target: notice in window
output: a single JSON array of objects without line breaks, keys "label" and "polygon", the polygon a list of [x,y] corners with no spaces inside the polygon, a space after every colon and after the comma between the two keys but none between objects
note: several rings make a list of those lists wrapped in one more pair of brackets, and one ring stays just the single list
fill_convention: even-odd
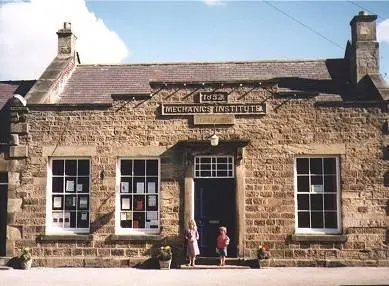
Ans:
[{"label": "notice in window", "polygon": [[312,185],[311,187],[311,191],[315,193],[318,193],[323,192],[323,185]]},{"label": "notice in window", "polygon": [[139,193],[144,193],[144,182],[137,182],[136,187],[136,192]]},{"label": "notice in window", "polygon": [[80,209],[86,209],[88,206],[88,199],[85,197],[80,197],[79,200]]},{"label": "notice in window", "polygon": [[155,195],[152,195],[148,196],[148,206],[151,207],[156,207],[157,203],[157,200]]},{"label": "notice in window", "polygon": [[126,220],[127,218],[126,213],[124,212],[122,212],[120,217],[122,221],[123,220]]},{"label": "notice in window", "polygon": [[147,214],[147,218],[145,219],[150,220],[157,220],[158,218],[158,212],[156,211],[149,211],[145,214]]},{"label": "notice in window", "polygon": [[87,212],[82,212],[81,215],[81,219],[82,221],[86,221],[87,219]]},{"label": "notice in window", "polygon": [[148,192],[149,193],[155,193],[156,191],[155,184],[156,186],[155,182],[148,182],[147,186]]},{"label": "notice in window", "polygon": [[129,210],[130,208],[130,198],[123,197],[121,198],[122,202],[122,210]]},{"label": "notice in window", "polygon": [[76,192],[82,192],[83,190],[83,185],[81,184],[77,184],[76,187]]},{"label": "notice in window", "polygon": [[66,181],[66,192],[74,192],[74,188],[75,182],[73,181]]},{"label": "notice in window", "polygon": [[57,209],[61,209],[62,207],[62,197],[54,197],[53,202],[53,208]]},{"label": "notice in window", "polygon": [[121,192],[124,193],[128,193],[129,191],[129,182],[121,182]]}]

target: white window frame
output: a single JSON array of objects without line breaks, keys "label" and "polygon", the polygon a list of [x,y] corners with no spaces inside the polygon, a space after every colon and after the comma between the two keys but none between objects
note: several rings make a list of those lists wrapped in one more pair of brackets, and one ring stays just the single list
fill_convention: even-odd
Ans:
[{"label": "white window frame", "polygon": [[[161,173],[161,162],[159,157],[118,157],[116,165],[116,182],[115,187],[116,191],[115,198],[115,234],[122,235],[142,235],[159,234],[161,229],[161,222],[160,218],[161,214],[161,207],[160,209],[161,201],[161,193],[160,189]],[[152,160],[156,160],[158,163],[158,169],[156,190],[157,198],[157,218],[158,228],[125,228],[121,227],[121,189],[121,160],[145,160],[143,161]],[[130,176],[134,176],[132,172],[132,175],[123,175],[128,177]],[[145,215],[147,214],[146,205],[145,207]],[[144,177],[147,177],[146,172]],[[144,203],[146,204],[146,197]],[[134,212],[132,210],[127,212]],[[147,195],[145,192],[145,196]],[[134,171],[134,169],[131,170]]]},{"label": "white window frame", "polygon": [[[90,224],[91,218],[90,220],[91,206],[91,187],[92,179],[91,181],[92,169],[92,164],[91,166],[92,161],[90,157],[50,157],[47,166],[47,182],[46,191],[46,222],[45,233],[49,235],[52,234],[65,234],[63,235],[72,234],[86,234],[90,233]],[[52,213],[53,213],[52,204],[52,196],[54,195],[52,191],[52,181],[53,175],[52,168],[53,160],[89,160],[89,189],[88,194],[89,198],[88,205],[88,228],[66,228],[53,226],[52,222],[53,218]]]},{"label": "white window frame", "polygon": [[[209,155],[205,156],[195,156],[194,159],[194,178],[234,178],[235,176],[234,157],[230,155],[220,155],[216,156]],[[210,158],[212,162],[208,164],[211,166],[211,170],[206,170],[211,172],[211,176],[202,176],[201,173],[202,169],[201,168],[202,165],[199,161],[204,158]],[[218,168],[217,169],[218,165],[223,165],[225,164],[227,167],[227,169],[222,169],[227,171],[227,176],[218,176],[217,172]],[[214,163],[212,161],[215,157],[216,161],[219,158],[225,158],[227,159],[227,163]],[[199,174],[197,174],[197,167],[199,167]],[[230,172],[231,170],[231,175],[228,175],[229,170]],[[213,176],[212,172],[216,172],[215,176],[214,174]],[[229,164],[231,167],[231,169],[228,168]],[[232,160],[230,161],[232,162],[228,162],[228,159]]]},{"label": "white window frame", "polygon": [[[295,213],[295,230],[297,234],[339,234],[342,228],[341,223],[341,204],[340,199],[341,201],[340,178],[340,163],[339,156],[319,155],[307,155],[303,156],[299,156],[295,158],[294,163],[294,191]],[[297,187],[297,176],[298,178],[297,169],[297,159],[302,159],[300,158],[309,159],[319,158],[321,159],[330,158],[336,160],[336,185],[337,189],[336,194],[337,197],[336,200],[337,228],[299,228],[298,219],[298,207],[297,194],[304,194],[304,192],[298,192]],[[311,186],[311,181],[310,166],[309,169],[309,185],[311,190],[312,184]],[[324,179],[324,168],[322,165],[322,175]],[[311,194],[315,192],[310,191]],[[323,207],[323,211],[325,211],[324,206]],[[311,213],[311,211],[308,212]]]}]

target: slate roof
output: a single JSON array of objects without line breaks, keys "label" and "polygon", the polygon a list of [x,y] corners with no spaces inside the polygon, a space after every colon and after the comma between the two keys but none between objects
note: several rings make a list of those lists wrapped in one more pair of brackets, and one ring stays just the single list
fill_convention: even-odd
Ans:
[{"label": "slate roof", "polygon": [[0,110],[4,107],[7,102],[12,96],[14,94],[19,94],[24,97],[31,88],[36,81],[34,80],[29,80],[25,81],[0,81]]},{"label": "slate roof", "polygon": [[[151,92],[150,81],[169,82],[208,82],[246,80],[268,80],[275,79],[286,84],[286,89],[290,85],[301,90],[318,90],[324,87],[324,92],[339,94],[338,90],[330,87],[332,81],[344,82],[347,77],[346,64],[342,58],[333,60],[312,60],[290,61],[263,61],[241,62],[203,63],[138,64],[124,65],[78,65],[67,82],[61,94],[59,103],[107,103],[112,101],[111,94],[132,94],[147,93]],[[298,83],[302,84],[300,88]]]}]

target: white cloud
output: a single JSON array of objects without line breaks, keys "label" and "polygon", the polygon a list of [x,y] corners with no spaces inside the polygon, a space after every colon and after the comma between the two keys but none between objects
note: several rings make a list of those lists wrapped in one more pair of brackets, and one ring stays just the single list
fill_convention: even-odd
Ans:
[{"label": "white cloud", "polygon": [[387,19],[377,25],[377,37],[380,42],[385,42],[389,43],[389,19]]},{"label": "white cloud", "polygon": [[63,27],[63,22],[71,22],[73,31],[77,37],[76,48],[80,55],[81,63],[120,63],[130,53],[125,44],[116,33],[108,28],[101,19],[97,18],[94,13],[89,11],[84,0],[32,0],[28,2],[17,2],[2,4],[0,8],[0,80],[33,79],[38,78],[57,53],[57,30]]},{"label": "white cloud", "polygon": [[204,3],[209,6],[223,5],[225,4],[225,0],[203,0]]}]

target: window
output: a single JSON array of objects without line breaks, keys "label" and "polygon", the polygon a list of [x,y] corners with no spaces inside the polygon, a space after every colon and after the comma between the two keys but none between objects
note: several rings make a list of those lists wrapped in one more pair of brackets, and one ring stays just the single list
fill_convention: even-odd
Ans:
[{"label": "window", "polygon": [[296,219],[297,232],[304,233],[339,233],[340,229],[339,190],[339,161],[337,157],[311,157],[307,158],[297,158],[295,167],[296,181]]},{"label": "window", "polygon": [[52,159],[49,169],[49,187],[47,204],[48,220],[46,224],[48,232],[62,232],[85,233],[89,232],[90,178],[90,159]]},{"label": "window", "polygon": [[195,159],[195,178],[208,178],[212,177],[223,178],[230,178],[234,177],[234,164],[232,156],[196,156]]},{"label": "window", "polygon": [[120,159],[119,162],[118,174],[119,182],[117,199],[116,226],[117,233],[159,233],[159,159]]}]

